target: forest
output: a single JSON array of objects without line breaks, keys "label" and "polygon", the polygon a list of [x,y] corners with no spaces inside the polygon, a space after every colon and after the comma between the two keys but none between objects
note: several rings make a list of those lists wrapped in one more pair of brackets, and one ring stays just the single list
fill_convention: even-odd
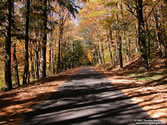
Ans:
[{"label": "forest", "polygon": [[[34,79],[38,79],[84,64],[91,64],[95,65],[100,64],[105,64],[109,63],[111,67],[115,67],[119,64],[122,69],[124,62],[129,62],[131,58],[137,55],[141,55],[141,62],[144,68],[147,70],[149,69],[149,60],[153,59],[153,54],[157,47],[159,48],[162,59],[166,57],[166,19],[167,15],[166,5],[166,1],[159,0],[155,1],[141,1],[143,0],[135,1],[125,0],[101,1],[91,0],[84,5],[82,5],[81,1],[40,1],[36,0],[32,1],[10,1],[1,1],[0,6],[1,13],[0,17],[1,27],[1,79],[1,84],[5,83],[5,89],[9,90],[16,86],[28,83]],[[82,6],[87,6],[83,8]]]},{"label": "forest", "polygon": [[[143,87],[149,87],[161,85],[164,88],[157,89],[166,95],[167,84],[167,34],[167,0],[0,0],[0,90],[2,94],[9,91],[20,89],[25,86],[30,85],[35,81],[46,80],[46,78],[54,77],[62,73],[69,72],[83,66],[89,66],[94,67],[101,72],[110,71],[120,76],[125,76],[139,80],[140,82],[152,83]],[[167,108],[163,111],[167,113]],[[129,88],[132,84],[128,84]],[[163,96],[167,99],[167,95]],[[162,117],[162,119],[166,119],[166,117]]]}]

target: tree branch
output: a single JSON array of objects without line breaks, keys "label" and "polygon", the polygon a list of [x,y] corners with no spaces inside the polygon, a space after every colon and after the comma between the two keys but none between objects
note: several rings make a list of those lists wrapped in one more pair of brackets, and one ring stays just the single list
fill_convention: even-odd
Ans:
[{"label": "tree branch", "polygon": [[124,2],[124,4],[128,7],[127,10],[128,11],[134,16],[137,18],[137,16],[132,9],[128,4]]},{"label": "tree branch", "polygon": [[159,4],[160,0],[158,0],[157,3],[155,3],[153,7],[152,8],[152,9],[146,17],[146,21],[150,16],[152,12],[153,12],[155,7]]}]

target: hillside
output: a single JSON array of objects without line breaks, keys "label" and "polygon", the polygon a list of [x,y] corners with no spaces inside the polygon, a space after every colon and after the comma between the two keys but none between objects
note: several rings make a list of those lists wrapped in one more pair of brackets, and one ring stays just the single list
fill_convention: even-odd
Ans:
[{"label": "hillside", "polygon": [[150,69],[151,70],[147,71],[143,68],[141,68],[140,58],[139,57],[135,58],[122,69],[116,68],[111,70],[107,70],[103,68],[95,68],[102,73],[108,78],[111,80],[114,85],[115,86],[121,89],[125,94],[129,96],[134,103],[139,105],[145,110],[146,110],[151,117],[166,121],[167,123],[167,116],[166,118],[167,110],[167,59],[163,59],[159,56],[159,52],[155,52],[155,57],[154,59],[150,61]]}]

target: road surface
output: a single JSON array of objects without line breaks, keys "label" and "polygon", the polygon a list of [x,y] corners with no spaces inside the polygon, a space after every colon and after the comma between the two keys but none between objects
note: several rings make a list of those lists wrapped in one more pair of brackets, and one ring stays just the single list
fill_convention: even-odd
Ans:
[{"label": "road surface", "polygon": [[72,76],[70,80],[69,80],[61,87],[55,92],[52,95],[49,99],[34,106],[32,112],[25,113],[25,119],[23,125],[134,125],[143,123],[138,121],[146,119],[146,120],[150,120],[150,118],[146,112],[141,109],[138,105],[132,103],[132,101],[118,89],[113,86],[111,82],[102,75],[94,70],[88,67],[83,67],[82,69]]}]

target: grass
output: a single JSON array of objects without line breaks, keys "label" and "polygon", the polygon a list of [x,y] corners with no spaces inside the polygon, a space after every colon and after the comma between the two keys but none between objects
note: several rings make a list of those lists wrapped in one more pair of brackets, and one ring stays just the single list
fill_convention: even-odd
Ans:
[{"label": "grass", "polygon": [[150,82],[151,81],[160,79],[164,77],[165,75],[160,73],[152,72],[134,72],[136,73],[131,73],[126,76],[128,76],[132,78],[134,78],[141,81],[146,82]]}]

